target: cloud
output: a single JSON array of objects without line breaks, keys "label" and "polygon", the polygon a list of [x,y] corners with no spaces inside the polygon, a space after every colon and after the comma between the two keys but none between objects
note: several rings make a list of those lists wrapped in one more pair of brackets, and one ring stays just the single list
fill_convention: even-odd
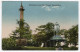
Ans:
[{"label": "cloud", "polygon": [[45,8],[47,11],[51,11],[51,7],[50,9],[48,6]]},{"label": "cloud", "polygon": [[47,6],[45,5],[43,6],[41,7],[44,8]]},{"label": "cloud", "polygon": [[58,10],[59,8],[60,10],[64,9],[64,7],[58,6],[48,6],[45,5],[41,7],[43,8],[47,11],[50,11],[54,9]]},{"label": "cloud", "polygon": [[59,8],[61,6],[54,6],[51,8]]},{"label": "cloud", "polygon": [[43,8],[47,11],[51,11],[51,8],[50,7],[45,5],[46,6],[42,6],[42,8]]}]

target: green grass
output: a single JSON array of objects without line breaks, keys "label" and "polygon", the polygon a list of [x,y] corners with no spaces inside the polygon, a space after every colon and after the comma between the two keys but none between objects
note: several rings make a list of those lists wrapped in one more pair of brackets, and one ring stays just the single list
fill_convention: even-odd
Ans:
[{"label": "green grass", "polygon": [[68,48],[62,48],[65,50],[78,50],[78,48],[76,47],[72,47]]},{"label": "green grass", "polygon": [[[23,46],[19,46],[21,47],[17,47],[14,49],[9,49],[12,50],[56,50],[57,47],[38,47],[26,46],[27,47]],[[62,47],[64,51],[65,50],[78,50],[78,48],[74,47],[69,47],[71,48],[67,47]],[[6,50],[5,48],[4,50]]]},{"label": "green grass", "polygon": [[22,50],[55,50],[55,48],[53,47],[22,47]]},{"label": "green grass", "polygon": [[[56,47],[22,47],[21,50],[56,50]],[[69,47],[64,47],[63,50],[77,50],[79,49],[75,47],[67,48]]]}]

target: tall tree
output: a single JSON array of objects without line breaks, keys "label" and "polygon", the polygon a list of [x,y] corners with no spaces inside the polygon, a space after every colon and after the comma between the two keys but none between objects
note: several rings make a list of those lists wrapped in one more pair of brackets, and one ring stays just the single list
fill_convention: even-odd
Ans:
[{"label": "tall tree", "polygon": [[38,32],[35,36],[34,34],[34,39],[39,42],[44,42],[46,45],[46,43],[54,34],[54,24],[50,22],[45,25],[38,26],[38,28],[36,28],[37,33]]},{"label": "tall tree", "polygon": [[76,46],[78,42],[78,25],[75,26],[73,26],[70,30],[69,28],[69,32],[70,38],[69,39],[70,43],[74,44]]},{"label": "tall tree", "polygon": [[19,26],[19,28],[18,26],[14,32],[13,30],[12,37],[16,38],[16,37],[20,38],[24,38],[29,39],[31,38],[31,30],[29,25],[25,22],[24,23],[24,19],[23,21],[17,21],[17,23]]}]

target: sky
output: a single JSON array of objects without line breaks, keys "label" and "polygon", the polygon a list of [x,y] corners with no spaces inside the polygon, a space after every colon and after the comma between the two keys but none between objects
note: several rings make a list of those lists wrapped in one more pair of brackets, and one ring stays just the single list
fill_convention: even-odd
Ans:
[{"label": "sky", "polygon": [[[60,29],[68,29],[72,27],[73,25],[77,25],[78,23],[78,2],[76,1],[47,1],[49,2],[45,1],[23,1],[22,4],[25,10],[24,13],[24,18],[25,22],[27,22],[30,26],[30,27],[33,31],[34,34],[35,32],[34,33],[35,28],[36,28],[41,25],[48,24],[46,23],[51,22],[55,24],[57,21],[59,23],[60,27]],[[18,25],[17,24],[17,20],[21,19],[20,18],[20,11],[19,10],[21,3],[20,1],[3,1],[2,4],[2,38],[10,37],[9,36],[11,32],[12,34],[12,31],[14,31]]]}]

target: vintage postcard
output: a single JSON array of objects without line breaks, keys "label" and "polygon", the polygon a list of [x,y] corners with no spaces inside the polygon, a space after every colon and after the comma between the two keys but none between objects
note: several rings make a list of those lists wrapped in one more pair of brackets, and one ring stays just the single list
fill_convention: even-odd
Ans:
[{"label": "vintage postcard", "polygon": [[78,42],[78,1],[2,1],[2,50],[78,50],[79,45]]}]

